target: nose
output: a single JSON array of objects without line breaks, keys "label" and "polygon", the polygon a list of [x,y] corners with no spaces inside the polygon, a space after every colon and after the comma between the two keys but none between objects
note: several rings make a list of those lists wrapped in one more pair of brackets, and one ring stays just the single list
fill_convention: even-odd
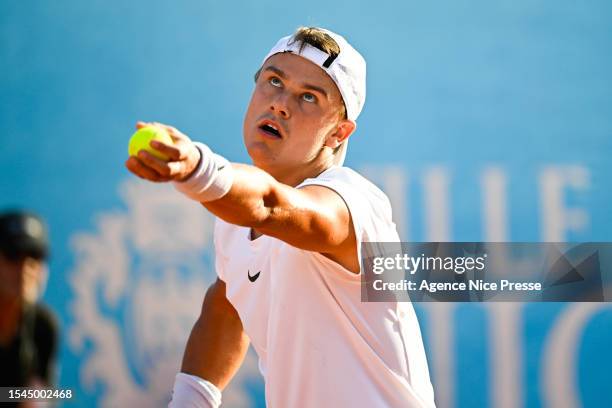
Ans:
[{"label": "nose", "polygon": [[286,97],[279,95],[271,102],[270,107],[270,111],[280,116],[284,119],[288,119],[290,116],[290,111],[288,107],[288,101]]}]

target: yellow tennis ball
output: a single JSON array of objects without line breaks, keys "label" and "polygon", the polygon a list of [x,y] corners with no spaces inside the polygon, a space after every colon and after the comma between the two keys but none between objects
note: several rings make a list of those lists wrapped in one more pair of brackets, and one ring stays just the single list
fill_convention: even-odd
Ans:
[{"label": "yellow tennis ball", "polygon": [[155,126],[147,126],[140,129],[133,134],[130,139],[128,149],[129,156],[136,156],[140,150],[145,150],[161,160],[167,161],[169,157],[151,147],[149,143],[153,140],[156,140],[166,144],[172,145],[173,143],[172,138],[165,129]]}]

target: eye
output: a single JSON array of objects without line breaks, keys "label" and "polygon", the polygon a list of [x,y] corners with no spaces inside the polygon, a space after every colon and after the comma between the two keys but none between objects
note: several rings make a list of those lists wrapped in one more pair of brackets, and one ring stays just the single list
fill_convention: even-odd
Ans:
[{"label": "eye", "polygon": [[316,96],[314,94],[310,93],[305,93],[302,95],[302,99],[307,102],[311,103],[315,103],[317,100]]},{"label": "eye", "polygon": [[281,87],[282,84],[279,78],[275,77],[271,77],[269,80],[269,83],[273,86],[277,87]]}]

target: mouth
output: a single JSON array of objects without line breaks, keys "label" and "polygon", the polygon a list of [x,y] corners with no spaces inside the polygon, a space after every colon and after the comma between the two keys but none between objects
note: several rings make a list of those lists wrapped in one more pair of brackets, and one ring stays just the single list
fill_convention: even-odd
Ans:
[{"label": "mouth", "polygon": [[281,129],[279,125],[271,121],[267,120],[265,120],[257,127],[265,134],[278,139],[282,139]]}]

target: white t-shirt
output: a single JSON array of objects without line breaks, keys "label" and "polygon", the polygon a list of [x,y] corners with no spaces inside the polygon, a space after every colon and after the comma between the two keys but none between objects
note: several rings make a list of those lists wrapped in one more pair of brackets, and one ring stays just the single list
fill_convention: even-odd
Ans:
[{"label": "white t-shirt", "polygon": [[[361,302],[361,276],[353,273],[319,253],[299,249],[277,239],[264,235],[250,241],[250,229],[233,225],[218,219],[215,228],[216,267],[218,275],[226,284],[226,296],[237,311],[259,357],[259,366],[265,380],[267,406],[272,408],[315,407],[411,407],[434,406],[434,398],[418,322],[411,303],[385,302]],[[345,201],[352,217],[359,253],[362,241],[399,241],[387,197],[375,186],[356,172],[346,167],[332,167],[315,178],[306,180],[298,186],[321,185],[336,191]]]}]

